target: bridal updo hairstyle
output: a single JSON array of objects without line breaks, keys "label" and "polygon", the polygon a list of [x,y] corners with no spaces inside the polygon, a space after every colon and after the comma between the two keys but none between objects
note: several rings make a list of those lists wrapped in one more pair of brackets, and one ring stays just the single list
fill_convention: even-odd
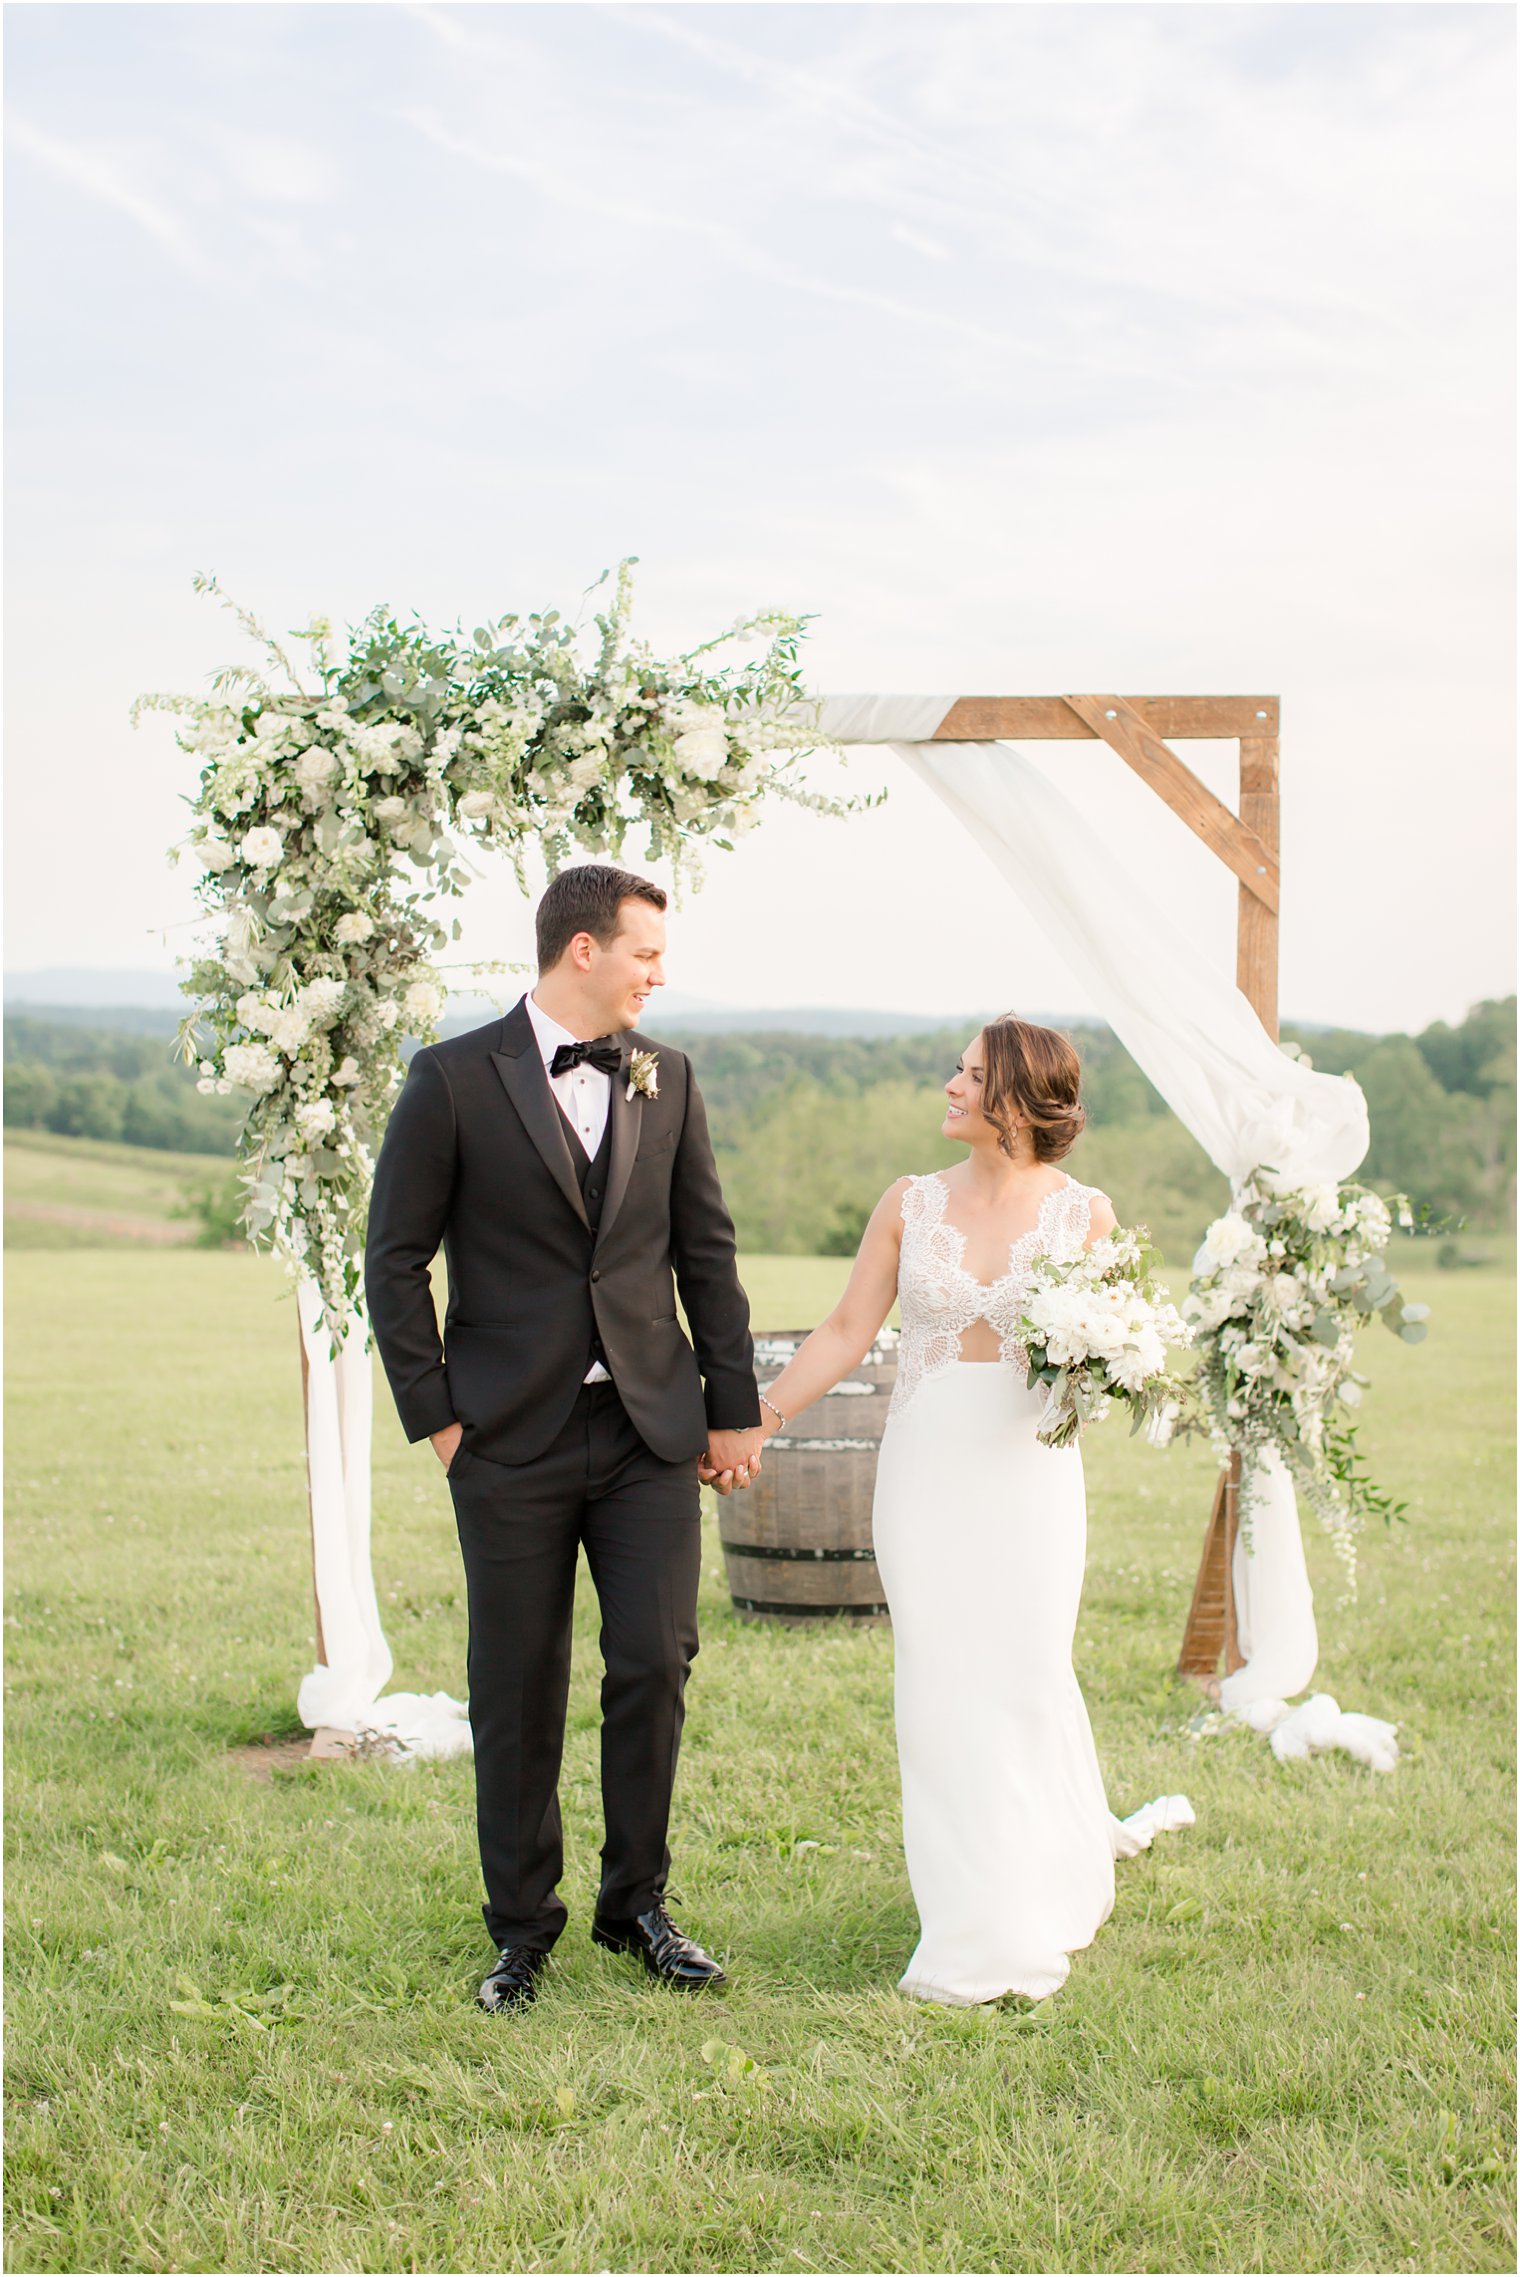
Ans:
[{"label": "bridal updo hairstyle", "polygon": [[1006,1014],[986,1023],[982,1032],[984,1064],[980,1109],[998,1130],[1003,1152],[1014,1153],[1013,1116],[1021,1113],[1028,1121],[1036,1160],[1056,1163],[1070,1151],[1085,1127],[1086,1113],[1080,1099],[1081,1070],[1077,1052],[1069,1040],[1058,1032]]}]

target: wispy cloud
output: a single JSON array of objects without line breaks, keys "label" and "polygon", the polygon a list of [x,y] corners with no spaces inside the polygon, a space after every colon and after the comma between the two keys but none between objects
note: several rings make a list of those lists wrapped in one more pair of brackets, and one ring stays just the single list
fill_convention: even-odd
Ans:
[{"label": "wispy cloud", "polygon": [[780,286],[823,299],[872,310],[915,325],[935,329],[1003,357],[1028,354],[1026,346],[977,323],[882,292],[830,279],[778,258],[726,223],[710,220],[700,214],[646,204],[622,194],[606,194],[584,180],[517,152],[483,147],[452,130],[430,109],[407,109],[399,115],[441,149],[488,172],[522,181],[563,207],[616,222],[673,232],[700,240],[736,268]]},{"label": "wispy cloud", "polygon": [[127,217],[188,275],[203,283],[220,281],[221,272],[200,247],[180,216],[136,182],[121,162],[96,149],[86,149],[44,131],[25,118],[11,115],[7,122],[7,137],[11,148],[33,159],[66,184]]}]

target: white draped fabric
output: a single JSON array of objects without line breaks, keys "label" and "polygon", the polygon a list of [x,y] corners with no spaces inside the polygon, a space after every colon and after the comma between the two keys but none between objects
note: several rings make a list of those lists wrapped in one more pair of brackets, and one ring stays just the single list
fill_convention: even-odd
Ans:
[{"label": "white draped fabric", "polygon": [[302,1279],[296,1287],[305,1369],[307,1443],[314,1577],[323,1659],[302,1679],[297,1710],[309,1730],[323,1727],[360,1738],[384,1739],[409,1755],[457,1753],[470,1747],[464,1707],[444,1694],[380,1696],[394,1666],[381,1626],[371,1563],[372,1372],[364,1317],[355,1311],[336,1350],[324,1324],[320,1295],[314,1280]]},{"label": "white draped fabric", "polygon": [[[1241,992],[1207,962],[1104,842],[1092,815],[1080,814],[1028,756],[1009,744],[928,741],[956,698],[846,696],[820,700],[819,729],[838,742],[886,744],[950,807],[998,867],[1142,1070],[1232,1184],[1266,1164],[1289,1185],[1329,1183],[1350,1176],[1365,1155],[1369,1137],[1365,1103],[1355,1082],[1307,1069],[1280,1051]],[[1258,1698],[1280,1700],[1306,1687],[1317,1663],[1317,1638],[1294,1487],[1274,1456],[1255,1475],[1250,1551],[1238,1543],[1234,1571],[1243,1667],[1223,1682],[1222,1698],[1233,1711]]]}]

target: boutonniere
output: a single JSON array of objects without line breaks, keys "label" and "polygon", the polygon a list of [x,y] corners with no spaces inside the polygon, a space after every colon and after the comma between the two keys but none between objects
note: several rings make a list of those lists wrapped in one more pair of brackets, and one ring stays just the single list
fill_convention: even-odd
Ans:
[{"label": "boutonniere", "polygon": [[657,1069],[658,1055],[646,1050],[635,1050],[631,1055],[628,1074],[627,1099],[632,1101],[636,1093],[652,1100],[658,1097]]}]

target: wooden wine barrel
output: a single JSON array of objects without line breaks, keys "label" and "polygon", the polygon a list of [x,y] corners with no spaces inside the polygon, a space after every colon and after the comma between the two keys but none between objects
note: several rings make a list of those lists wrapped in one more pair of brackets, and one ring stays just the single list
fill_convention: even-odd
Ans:
[{"label": "wooden wine barrel", "polygon": [[[761,1473],[753,1485],[718,1501],[720,1529],[732,1602],[745,1619],[799,1626],[833,1618],[855,1626],[885,1624],[889,1615],[873,1553],[870,1519],[878,1450],[896,1372],[896,1332],[884,1329],[877,1343],[847,1379],[766,1442]],[[806,1332],[786,1332],[755,1338],[756,1374],[764,1390],[793,1356]]]}]

